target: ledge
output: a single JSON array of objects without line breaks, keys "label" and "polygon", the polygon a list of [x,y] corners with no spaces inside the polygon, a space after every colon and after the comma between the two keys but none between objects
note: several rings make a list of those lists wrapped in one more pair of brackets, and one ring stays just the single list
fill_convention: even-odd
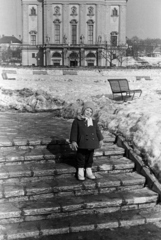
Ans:
[{"label": "ledge", "polygon": [[117,146],[121,147],[125,149],[125,157],[129,158],[131,160],[135,163],[135,168],[138,173],[142,175],[146,178],[146,185],[152,190],[158,194],[158,202],[161,202],[161,185],[149,167],[146,165],[145,164],[140,156],[138,156],[128,144],[128,143],[123,136],[116,136],[116,142]]}]

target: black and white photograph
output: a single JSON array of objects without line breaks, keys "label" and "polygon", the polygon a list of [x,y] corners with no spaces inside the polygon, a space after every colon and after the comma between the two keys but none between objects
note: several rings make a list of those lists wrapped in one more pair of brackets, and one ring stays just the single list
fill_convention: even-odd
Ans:
[{"label": "black and white photograph", "polygon": [[5,240],[156,240],[161,240],[161,0],[7,0],[0,0],[0,239]]}]

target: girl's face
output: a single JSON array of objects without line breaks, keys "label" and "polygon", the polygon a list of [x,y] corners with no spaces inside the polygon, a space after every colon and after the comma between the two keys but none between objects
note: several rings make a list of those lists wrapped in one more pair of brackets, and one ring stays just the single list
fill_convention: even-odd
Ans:
[{"label": "girl's face", "polygon": [[90,118],[91,117],[93,112],[91,108],[86,108],[84,112],[84,116],[88,118]]}]

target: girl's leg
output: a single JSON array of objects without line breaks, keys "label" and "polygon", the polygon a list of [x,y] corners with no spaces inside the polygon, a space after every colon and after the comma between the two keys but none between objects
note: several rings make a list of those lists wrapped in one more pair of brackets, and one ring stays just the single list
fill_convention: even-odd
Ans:
[{"label": "girl's leg", "polygon": [[85,155],[85,149],[78,149],[77,152],[77,161],[78,175],[78,180],[82,180],[81,181],[85,180],[84,174],[85,162],[85,158],[86,160]]},{"label": "girl's leg", "polygon": [[87,149],[86,152],[85,166],[87,168],[91,168],[93,164],[93,161],[94,149],[90,150]]},{"label": "girl's leg", "polygon": [[85,168],[86,158],[86,149],[78,149],[77,152],[77,167],[80,168]]},{"label": "girl's leg", "polygon": [[88,154],[86,156],[86,176],[90,179],[95,179],[95,177],[93,173],[92,172],[92,168],[93,160],[94,150],[92,149],[93,150],[88,150]]}]

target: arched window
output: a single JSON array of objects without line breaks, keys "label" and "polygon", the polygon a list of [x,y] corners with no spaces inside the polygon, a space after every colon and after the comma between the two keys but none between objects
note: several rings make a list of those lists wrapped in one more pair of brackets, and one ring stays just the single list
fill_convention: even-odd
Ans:
[{"label": "arched window", "polygon": [[95,58],[95,54],[91,52],[89,52],[86,57],[87,58]]},{"label": "arched window", "polygon": [[61,58],[61,54],[58,52],[54,52],[56,53],[53,53],[52,57],[55,58]]},{"label": "arched window", "polygon": [[111,32],[111,44],[113,47],[117,46],[118,38],[118,33],[116,32]]},{"label": "arched window", "polygon": [[59,44],[60,42],[60,20],[58,19],[54,21],[54,39],[56,44]]},{"label": "arched window", "polygon": [[71,43],[73,44],[77,44],[77,21],[75,20],[73,20],[69,23],[71,23]]},{"label": "arched window", "polygon": [[54,52],[52,55],[52,61],[54,66],[60,66],[61,60],[61,54],[58,52]]},{"label": "arched window", "polygon": [[94,53],[93,52],[89,52],[86,56],[87,66],[94,66],[94,64],[96,57]]},{"label": "arched window", "polygon": [[94,36],[94,24],[93,20],[89,20],[87,23],[88,35],[88,44],[93,44]]},{"label": "arched window", "polygon": [[30,33],[30,41],[31,45],[36,45],[36,31],[32,31],[28,32]]},{"label": "arched window", "polygon": [[72,52],[69,56],[69,57],[71,60],[78,59],[78,54],[76,52]]}]

